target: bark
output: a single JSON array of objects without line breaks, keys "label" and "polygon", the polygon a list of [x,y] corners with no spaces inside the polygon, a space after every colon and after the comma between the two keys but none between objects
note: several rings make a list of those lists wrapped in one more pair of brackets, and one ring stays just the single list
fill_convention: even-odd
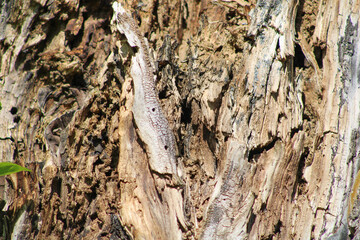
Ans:
[{"label": "bark", "polygon": [[[126,11],[133,17],[141,45],[132,44],[127,32],[120,32],[116,25],[111,1],[77,1],[12,0],[2,2],[0,22],[0,103],[0,160],[14,162],[31,169],[32,173],[20,173],[0,178],[0,239],[299,239],[360,239],[360,178],[359,167],[360,59],[359,2],[347,0],[314,1],[278,0],[267,1],[225,0],[220,1],[158,0],[120,2]],[[139,104],[138,83],[131,66],[142,61],[146,62],[146,71],[155,79],[158,101],[165,117],[171,131],[164,130],[167,136],[174,135],[176,158],[169,157],[171,171],[154,154],[163,134],[148,138],[139,117],[147,106]]]}]

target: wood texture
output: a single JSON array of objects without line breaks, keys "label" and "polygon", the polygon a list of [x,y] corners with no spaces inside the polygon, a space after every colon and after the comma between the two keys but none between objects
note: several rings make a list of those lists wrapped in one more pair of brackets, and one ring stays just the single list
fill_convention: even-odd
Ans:
[{"label": "wood texture", "polygon": [[135,58],[141,51],[141,46],[133,47],[127,36],[111,29],[112,1],[31,1],[13,0],[2,3],[0,23],[0,103],[0,160],[17,163],[31,169],[32,173],[20,173],[0,178],[0,238],[5,239],[296,239],[358,239],[360,232],[359,116],[360,110],[359,71],[359,2],[347,0],[313,1],[280,0],[264,1],[220,0],[182,1],[121,1],[125,11],[129,13],[138,27],[138,36],[147,39],[154,77],[158,103],[174,138],[175,164],[185,184],[175,187],[163,173],[169,174],[169,169],[161,170],[151,162],[150,141],[143,138],[134,111],[136,96],[136,83],[131,69]]}]

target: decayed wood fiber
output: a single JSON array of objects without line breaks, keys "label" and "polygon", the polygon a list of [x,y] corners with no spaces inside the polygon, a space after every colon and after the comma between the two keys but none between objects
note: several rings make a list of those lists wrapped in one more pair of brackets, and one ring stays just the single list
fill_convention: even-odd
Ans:
[{"label": "decayed wood fiber", "polygon": [[[253,1],[187,1],[126,1],[125,6],[139,26],[139,31],[147,38],[156,67],[157,89],[162,109],[175,136],[177,161],[184,170],[185,187],[172,188],[149,167],[148,156],[133,119],[133,85],[130,73],[131,58],[137,51],[127,46],[125,36],[111,32],[110,25],[112,14],[111,1],[28,1],[14,0],[4,2],[1,9],[0,28],[0,92],[0,147],[1,161],[11,161],[32,169],[32,173],[21,173],[0,179],[0,208],[1,237],[16,239],[166,239],[173,238],[196,239],[335,239],[342,237],[359,238],[359,149],[359,13],[359,5],[351,1],[297,1],[293,0]],[[184,220],[176,219],[176,208],[184,210]]]}]

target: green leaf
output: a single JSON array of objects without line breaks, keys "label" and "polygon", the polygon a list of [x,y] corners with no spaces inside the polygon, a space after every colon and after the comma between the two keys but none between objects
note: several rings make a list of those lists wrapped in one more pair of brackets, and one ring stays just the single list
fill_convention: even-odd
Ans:
[{"label": "green leaf", "polygon": [[16,173],[22,171],[30,171],[31,173],[31,170],[16,164],[8,162],[0,162],[0,176],[8,175],[11,174]]}]

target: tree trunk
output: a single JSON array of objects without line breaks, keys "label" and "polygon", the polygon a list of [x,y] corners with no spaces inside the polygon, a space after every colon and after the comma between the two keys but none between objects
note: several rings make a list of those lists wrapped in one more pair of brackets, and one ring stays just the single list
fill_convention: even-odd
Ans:
[{"label": "tree trunk", "polygon": [[0,103],[0,161],[14,162],[32,169],[31,173],[17,173],[0,179],[0,239],[347,239],[360,239],[360,174],[359,170],[360,134],[360,59],[359,2],[347,0],[312,1],[280,0],[223,0],[215,1],[167,0],[128,1],[113,5],[112,1],[78,1],[10,0],[2,3],[0,23]]}]

